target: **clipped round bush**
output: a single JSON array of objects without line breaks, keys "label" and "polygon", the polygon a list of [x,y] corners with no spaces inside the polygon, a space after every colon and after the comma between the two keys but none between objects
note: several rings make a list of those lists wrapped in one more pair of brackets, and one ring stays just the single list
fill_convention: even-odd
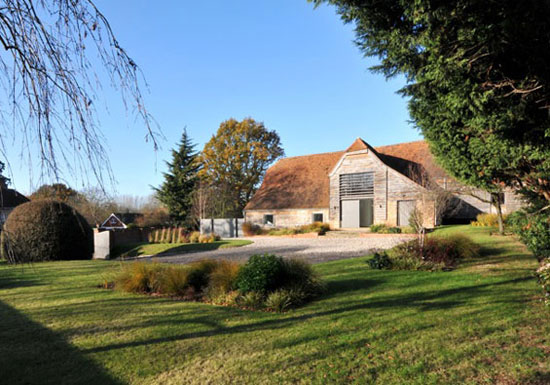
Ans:
[{"label": "clipped round bush", "polygon": [[66,204],[50,200],[38,200],[25,203],[16,207],[10,214],[4,225],[1,238],[1,247],[2,257],[11,263],[63,260],[80,260],[91,259],[93,254],[93,231],[85,219],[75,210]]}]

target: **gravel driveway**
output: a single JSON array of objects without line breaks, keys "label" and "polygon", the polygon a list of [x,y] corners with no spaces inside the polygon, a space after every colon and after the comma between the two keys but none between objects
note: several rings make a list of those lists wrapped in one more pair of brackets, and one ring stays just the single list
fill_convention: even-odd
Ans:
[{"label": "gravel driveway", "polygon": [[376,250],[390,248],[404,241],[412,239],[410,235],[374,235],[366,237],[344,238],[318,237],[314,238],[270,237],[262,237],[244,238],[252,240],[253,244],[240,247],[207,251],[157,257],[155,259],[162,262],[177,263],[185,263],[208,258],[221,258],[240,261],[246,261],[251,255],[268,253],[286,257],[302,258],[310,262],[315,263],[368,255]]}]

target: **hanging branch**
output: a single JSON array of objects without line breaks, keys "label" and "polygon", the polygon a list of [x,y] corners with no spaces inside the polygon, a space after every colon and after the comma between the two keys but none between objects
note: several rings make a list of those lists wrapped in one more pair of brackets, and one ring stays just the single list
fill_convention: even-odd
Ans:
[{"label": "hanging branch", "polygon": [[[132,104],[135,115],[141,119],[146,128],[145,141],[151,141],[155,150],[158,146],[157,139],[160,134],[154,120],[145,107],[141,87],[146,85],[140,69],[118,42],[108,21],[91,0],[3,0],[0,4],[0,45],[4,50],[0,55],[0,87],[4,93],[0,107],[0,149],[5,157],[7,147],[15,145],[21,148],[21,157],[26,159],[31,167],[32,162],[38,160],[42,174],[59,179],[64,168],[74,175],[85,176],[90,170],[98,182],[103,185],[105,172],[112,181],[110,166],[104,146],[105,142],[96,119],[95,103],[100,97],[101,84],[96,68],[102,68],[108,75],[111,85],[120,92],[125,108]],[[96,55],[99,63],[90,61]]]}]

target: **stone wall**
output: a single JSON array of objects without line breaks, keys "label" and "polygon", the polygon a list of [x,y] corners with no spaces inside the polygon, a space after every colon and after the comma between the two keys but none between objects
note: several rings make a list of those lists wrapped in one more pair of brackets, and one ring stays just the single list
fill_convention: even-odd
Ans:
[{"label": "stone wall", "polygon": [[313,223],[313,214],[323,214],[323,221],[328,223],[329,211],[326,207],[322,209],[294,209],[272,210],[249,210],[245,211],[245,221],[263,226],[264,226],[264,215],[269,214],[273,215],[274,221],[273,227],[293,227],[305,225]]}]

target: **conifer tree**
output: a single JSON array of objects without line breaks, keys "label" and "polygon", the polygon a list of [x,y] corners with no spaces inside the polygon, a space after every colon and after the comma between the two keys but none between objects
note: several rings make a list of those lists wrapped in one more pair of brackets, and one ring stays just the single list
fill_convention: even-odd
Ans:
[{"label": "conifer tree", "polygon": [[164,204],[168,209],[173,222],[177,225],[191,225],[191,218],[192,196],[198,181],[197,174],[200,166],[197,160],[197,154],[194,150],[195,145],[191,141],[185,129],[177,149],[172,149],[172,162],[166,162],[169,170],[163,174],[165,179],[163,183],[159,188],[155,188],[158,200]]}]

